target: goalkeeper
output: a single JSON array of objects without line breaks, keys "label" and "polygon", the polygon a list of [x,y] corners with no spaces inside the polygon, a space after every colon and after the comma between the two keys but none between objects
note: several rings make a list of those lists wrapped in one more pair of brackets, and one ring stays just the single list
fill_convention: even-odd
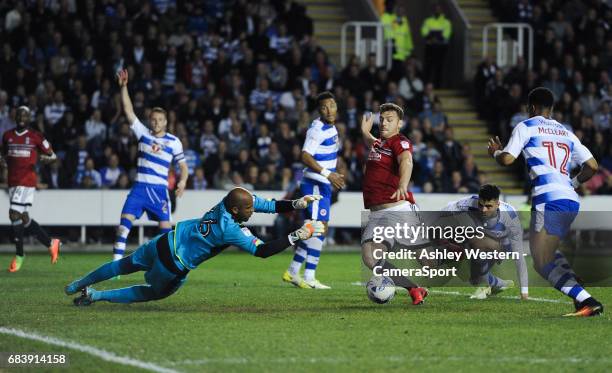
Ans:
[{"label": "goalkeeper", "polygon": [[[65,287],[66,294],[71,295],[80,291],[81,295],[73,300],[76,306],[86,306],[98,301],[107,301],[115,303],[126,303],[141,302],[162,299],[176,292],[184,283],[189,272],[205,261],[215,256],[231,245],[248,252],[257,257],[266,258],[280,252],[302,240],[322,234],[324,230],[322,223],[318,221],[306,221],[302,227],[287,236],[265,243],[253,235],[242,223],[246,222],[254,212],[273,213],[282,213],[297,209],[305,209],[308,204],[321,198],[319,195],[308,195],[296,200],[265,200],[253,195],[244,188],[235,188],[229,192],[225,198],[199,219],[194,219],[178,222],[173,231],[158,236],[138,248],[134,253],[120,260],[106,263],[84,277],[73,282]],[[144,270],[146,284],[117,289],[98,291],[88,286],[117,276],[131,273]]]}]

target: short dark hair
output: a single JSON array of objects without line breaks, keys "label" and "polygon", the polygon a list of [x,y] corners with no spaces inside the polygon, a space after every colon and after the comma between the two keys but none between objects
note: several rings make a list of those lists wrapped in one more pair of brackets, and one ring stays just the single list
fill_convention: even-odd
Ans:
[{"label": "short dark hair", "polygon": [[380,114],[381,114],[388,111],[395,111],[397,114],[400,120],[402,120],[404,115],[403,109],[399,106],[393,103],[385,103],[380,106]]},{"label": "short dark hair", "polygon": [[316,102],[318,107],[320,104],[323,100],[329,99],[331,99],[335,100],[335,96],[330,92],[328,91],[324,91],[317,95]]},{"label": "short dark hair", "polygon": [[167,111],[160,107],[153,107],[151,110],[150,115],[152,115],[154,113],[159,113],[163,114],[166,119],[167,117]]},{"label": "short dark hair", "polygon": [[498,186],[491,184],[485,184],[480,187],[479,193],[478,195],[480,200],[487,201],[494,200],[498,200],[501,192]]},{"label": "short dark hair", "polygon": [[554,96],[552,92],[548,89],[544,87],[537,87],[530,92],[528,96],[528,106],[532,106],[544,108],[552,108],[554,104]]}]

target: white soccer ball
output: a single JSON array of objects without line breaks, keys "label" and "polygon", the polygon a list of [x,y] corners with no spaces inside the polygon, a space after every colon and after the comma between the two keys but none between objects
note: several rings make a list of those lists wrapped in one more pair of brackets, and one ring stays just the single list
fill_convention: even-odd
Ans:
[{"label": "white soccer ball", "polygon": [[381,304],[387,303],[394,298],[395,294],[395,285],[392,279],[388,277],[382,276],[373,276],[366,285],[366,289],[367,293],[369,299],[376,303]]}]

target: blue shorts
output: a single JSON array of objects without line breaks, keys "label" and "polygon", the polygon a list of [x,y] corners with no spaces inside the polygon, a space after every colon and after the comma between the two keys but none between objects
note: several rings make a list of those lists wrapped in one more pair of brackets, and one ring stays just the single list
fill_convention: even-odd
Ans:
[{"label": "blue shorts", "polygon": [[532,218],[532,224],[535,224],[535,231],[540,232],[542,228],[545,228],[547,233],[562,238],[566,236],[570,229],[571,225],[575,219],[579,211],[580,204],[575,201],[567,199],[562,199],[560,200],[546,202],[544,206],[544,211],[534,211],[531,213],[535,214],[535,220],[533,215]]},{"label": "blue shorts", "polygon": [[329,221],[330,217],[330,211],[332,192],[332,188],[331,184],[326,184],[307,178],[303,178],[300,187],[302,195],[316,194],[322,196],[323,198],[308,205],[308,206],[304,211],[304,218],[307,219],[325,221]]},{"label": "blue shorts", "polygon": [[146,212],[149,220],[160,221],[171,221],[171,205],[167,188],[164,186],[152,186],[138,183],[134,185],[129,193],[122,210],[122,214],[129,214],[134,215],[138,220],[146,210]]},{"label": "blue shorts", "polygon": [[178,275],[170,271],[159,258],[157,246],[157,242],[160,238],[167,239],[165,235],[159,235],[142,245],[130,256],[133,264],[146,271],[144,276],[146,283],[150,285],[158,294],[166,296],[176,292],[186,281],[186,275]]}]

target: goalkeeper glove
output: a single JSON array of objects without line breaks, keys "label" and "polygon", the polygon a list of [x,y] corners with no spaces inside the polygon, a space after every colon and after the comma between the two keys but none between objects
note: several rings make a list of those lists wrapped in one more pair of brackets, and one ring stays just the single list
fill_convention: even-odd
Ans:
[{"label": "goalkeeper glove", "polygon": [[291,245],[294,245],[297,241],[304,240],[322,235],[325,230],[325,228],[322,222],[314,220],[307,220],[302,227],[291,233],[288,236]]},{"label": "goalkeeper glove", "polygon": [[303,209],[307,208],[308,204],[309,204],[315,201],[322,199],[322,195],[306,195],[299,199],[294,200],[292,201],[292,205],[294,209]]}]

